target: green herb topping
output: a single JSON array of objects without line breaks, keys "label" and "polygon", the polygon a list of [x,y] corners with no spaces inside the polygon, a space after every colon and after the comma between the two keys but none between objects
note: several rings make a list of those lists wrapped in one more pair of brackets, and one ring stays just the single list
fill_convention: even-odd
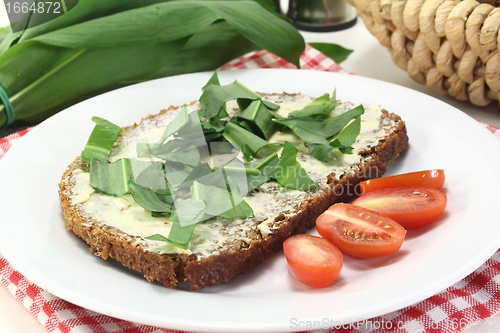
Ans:
[{"label": "green herb topping", "polygon": [[[200,99],[201,110],[189,112],[185,104],[171,122],[167,125],[161,138],[156,143],[138,143],[136,149],[141,160],[123,158],[111,163],[106,160],[121,129],[108,121],[95,117],[96,125],[82,155],[82,159],[90,164],[90,185],[97,191],[115,196],[130,194],[137,203],[156,217],[170,216],[172,222],[168,237],[157,234],[146,238],[168,242],[183,249],[187,249],[196,224],[212,218],[234,219],[238,218],[245,219],[254,217],[254,212],[244,198],[249,193],[268,181],[276,181],[279,187],[303,191],[319,190],[319,185],[314,182],[297,160],[299,150],[286,140],[283,144],[266,141],[278,131],[291,131],[303,140],[310,153],[319,160],[325,160],[332,150],[337,149],[346,154],[352,153],[352,146],[360,132],[360,118],[364,111],[361,105],[334,117],[332,112],[338,104],[335,94],[321,96],[302,109],[292,112],[285,118],[278,115],[279,105],[262,100],[260,96],[237,81],[222,87],[215,72],[203,89],[203,93]],[[236,100],[241,113],[229,118],[225,102]],[[213,162],[218,155],[227,155],[226,162],[219,165]],[[239,150],[244,157],[244,161],[235,157]],[[205,157],[211,158],[211,165],[202,162]]]},{"label": "green herb topping", "polygon": [[109,154],[113,146],[113,145],[122,129],[118,126],[104,119],[97,117],[93,117],[92,119],[96,124],[93,130],[82,154],[82,160],[89,162],[92,159],[103,160],[107,160]]}]

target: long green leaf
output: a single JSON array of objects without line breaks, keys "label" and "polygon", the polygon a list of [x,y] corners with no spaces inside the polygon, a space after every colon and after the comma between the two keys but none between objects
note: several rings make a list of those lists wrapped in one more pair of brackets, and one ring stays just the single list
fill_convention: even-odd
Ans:
[{"label": "long green leaf", "polygon": [[13,43],[21,37],[22,33],[22,32],[13,33],[13,32],[6,32],[7,28],[10,31],[10,27],[2,28],[3,32],[1,37],[0,48],[0,55],[1,55],[9,49]]},{"label": "long green leaf", "polygon": [[204,28],[221,18],[202,1],[172,1],[152,5],[123,12],[74,25],[39,36],[33,39],[46,44],[62,47],[86,49],[124,47],[134,45],[149,45],[167,42],[182,38],[191,35]]},{"label": "long green leaf", "polygon": [[298,32],[289,24],[281,20],[277,20],[272,14],[267,11],[255,11],[262,8],[252,1],[242,1],[241,3],[227,2],[227,6],[219,8],[227,14],[234,12],[239,14],[226,17],[226,21],[249,40],[274,54],[279,56],[300,68],[299,60],[302,53],[305,48],[305,43],[302,37],[297,35]]},{"label": "long green leaf", "polygon": [[29,24],[29,21],[33,13],[32,11],[27,11],[29,12],[21,17],[18,21],[14,22],[10,26],[12,33],[8,35],[3,38],[2,43],[0,43],[0,55],[4,53],[11,45],[21,38]]},{"label": "long green leaf", "polygon": [[105,48],[162,43],[191,35],[219,20],[224,20],[249,40],[299,66],[299,58],[305,47],[305,43],[296,30],[284,21],[278,19],[254,1],[170,1],[127,11],[85,22],[38,36],[35,39],[47,44],[63,47],[78,48]]},{"label": "long green leaf", "polygon": [[[13,24],[12,29],[13,32],[22,32],[23,30],[27,30],[51,21],[63,15],[75,7],[79,0],[69,0],[49,2],[41,0],[34,0],[31,4],[27,3],[29,7],[27,11],[21,10],[19,14],[24,13],[20,20],[27,23],[21,27],[16,24]],[[12,10],[15,14],[16,11],[15,6]]]},{"label": "long green leaf", "polygon": [[[41,35],[73,25],[122,12],[159,3],[173,0],[90,0],[79,0],[78,7],[61,16],[42,25],[34,27],[31,23],[29,29],[24,32],[19,42],[23,42],[34,38]],[[273,5],[269,6],[272,0],[255,0],[259,3],[268,11],[280,18],[285,19],[288,17],[274,13]],[[39,16],[46,16],[46,13],[40,13]],[[34,16],[38,15],[37,12]]]},{"label": "long green leaf", "polygon": [[15,94],[36,82],[39,78],[51,73],[62,64],[66,63],[76,55],[82,51],[80,50],[63,49],[34,42],[18,44],[10,48],[7,53],[0,58],[0,82],[8,94],[11,98],[11,103],[15,104],[12,98]]},{"label": "long green leaf", "polygon": [[[16,114],[16,118],[34,122],[41,120],[52,114],[50,111],[63,103],[79,97],[132,83],[141,77],[150,76],[155,72],[181,49],[186,40],[178,40],[173,42],[148,46],[94,50],[76,50],[47,46],[34,41],[18,44],[9,49],[0,59],[0,84],[6,89]],[[3,104],[0,108],[0,127],[4,124],[5,116]]]},{"label": "long green leaf", "polygon": [[324,54],[332,59],[338,64],[339,64],[345,60],[346,60],[349,55],[353,52],[353,50],[347,49],[341,46],[336,44],[326,43],[310,43],[310,45]]},{"label": "long green leaf", "polygon": [[0,28],[0,43],[9,35],[10,35],[12,31],[10,26],[8,26]]},{"label": "long green leaf", "polygon": [[[25,31],[19,42],[23,42],[44,34],[88,21],[122,12],[124,11],[146,6],[165,1],[166,0],[108,0],[104,1],[100,0],[79,0],[78,4],[74,9],[63,15],[42,25],[31,27]],[[47,13],[40,13],[41,17]]]},{"label": "long green leaf", "polygon": [[187,73],[214,70],[228,62],[242,55],[254,50],[260,49],[259,46],[251,42],[240,34],[226,22],[216,22],[216,23],[191,36],[183,48],[171,59],[167,62],[163,64],[161,68],[146,79],[153,79],[166,76],[177,75]]}]

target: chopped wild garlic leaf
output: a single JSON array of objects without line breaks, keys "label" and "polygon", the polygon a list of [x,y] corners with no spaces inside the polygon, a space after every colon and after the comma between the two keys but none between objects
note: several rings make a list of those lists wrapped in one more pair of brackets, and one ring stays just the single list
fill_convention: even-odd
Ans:
[{"label": "chopped wild garlic leaf", "polygon": [[[338,147],[343,152],[349,152],[349,148],[337,142],[332,145],[329,140],[340,133],[350,122],[359,117],[364,113],[364,108],[360,105],[344,113],[334,117],[321,120],[308,117],[292,117],[280,119],[274,119],[275,122],[283,125],[289,128],[298,136],[303,140],[312,156],[319,160],[325,160],[329,152]],[[347,131],[351,134],[343,141],[352,141],[348,146],[354,142],[359,133]]]},{"label": "chopped wild garlic leaf", "polygon": [[214,72],[210,79],[209,80],[202,89],[202,91],[205,91],[207,87],[211,85],[215,85],[220,86],[220,83],[217,72],[215,70]]},{"label": "chopped wild garlic leaf", "polygon": [[246,164],[240,160],[235,158],[220,168],[223,172],[225,176],[233,180],[237,187],[237,191],[243,196],[247,195],[249,193],[256,188],[267,182],[270,178],[267,176],[260,170],[253,168],[250,164]]},{"label": "chopped wild garlic leaf", "polygon": [[282,152],[278,170],[275,174],[275,178],[280,186],[291,189],[306,191],[312,188],[319,189],[319,186],[313,181],[309,177],[296,158],[299,150],[287,141],[286,141]]},{"label": "chopped wild garlic leaf", "polygon": [[267,156],[277,151],[281,147],[281,143],[270,143],[249,131],[236,124],[230,122],[226,125],[223,136],[230,142],[234,144],[239,147],[244,156],[246,160],[250,161],[253,157],[257,158]]},{"label": "chopped wild garlic leaf", "polygon": [[237,191],[236,189],[231,189],[231,191],[218,187],[206,185],[199,182],[195,181],[191,187],[192,200],[198,201],[199,200],[204,200],[209,205],[205,213],[214,216],[219,216],[228,219],[239,217],[244,219],[254,217],[253,210]]},{"label": "chopped wild garlic leaf", "polygon": [[209,118],[216,117],[224,106],[226,102],[236,99],[243,99],[256,100],[261,99],[260,95],[252,91],[236,80],[229,85],[221,86],[214,84],[205,87],[205,89],[199,101],[202,106],[207,112],[207,117]]},{"label": "chopped wild garlic leaf", "polygon": [[251,131],[255,134],[266,140],[278,129],[278,125],[272,121],[273,117],[268,108],[264,104],[261,100],[255,100],[237,116],[238,120],[247,122]]},{"label": "chopped wild garlic leaf", "polygon": [[150,189],[139,185],[135,183],[130,179],[128,183],[130,190],[130,192],[135,202],[147,210],[154,212],[160,212],[171,213],[173,208],[173,201],[171,196],[167,195],[160,195],[154,192]]},{"label": "chopped wild garlic leaf", "polygon": [[180,227],[185,227],[191,224],[195,224],[203,220],[206,211],[208,207],[208,203],[203,200],[192,201],[190,200],[183,200],[175,202],[175,210],[173,211],[172,218],[174,222],[180,222]]},{"label": "chopped wild garlic leaf", "polygon": [[161,171],[162,163],[156,162],[133,160],[124,158],[112,163],[107,163],[107,161],[101,161],[93,158],[90,163],[90,186],[96,190],[110,195],[117,196],[128,194],[130,193],[129,183],[129,179],[133,179],[138,184],[150,187],[155,192],[163,193],[168,190],[164,179],[161,175]]},{"label": "chopped wild garlic leaf", "polygon": [[106,120],[99,117],[93,117],[92,119],[96,124],[87,142],[84,150],[82,153],[82,160],[89,163],[91,159],[96,159],[106,161],[113,146],[122,128]]},{"label": "chopped wild garlic leaf", "polygon": [[352,154],[353,149],[351,146],[355,141],[360,132],[361,126],[361,121],[360,116],[357,116],[351,123],[344,128],[330,144],[332,146],[341,150],[345,154]]},{"label": "chopped wild garlic leaf", "polygon": [[294,111],[289,114],[290,117],[316,117],[322,115],[327,115],[331,113],[340,103],[336,102],[336,93],[334,90],[331,100],[328,94],[326,94],[316,99],[307,105],[301,110]]},{"label": "chopped wild garlic leaf", "polygon": [[107,163],[107,161],[103,161],[96,159],[92,159],[90,162],[90,179],[89,183],[91,187],[98,191],[111,195],[116,196],[124,195],[129,193],[128,181],[130,177],[130,171],[128,167],[129,164],[127,159],[121,159],[113,163]]},{"label": "chopped wild garlic leaf", "polygon": [[172,244],[180,247],[184,249],[188,249],[190,240],[197,223],[201,222],[204,218],[205,212],[208,207],[207,203],[202,200],[194,201],[185,200],[183,201],[176,202],[174,212],[172,215],[173,222],[168,237],[166,241]]},{"label": "chopped wild garlic leaf", "polygon": [[153,151],[165,142],[165,140],[184,127],[188,122],[188,114],[187,107],[188,106],[184,105],[178,114],[174,119],[174,120],[167,125],[162,136],[158,142],[154,144],[144,143],[138,143],[136,148],[138,156],[144,155],[144,151],[148,150]]}]

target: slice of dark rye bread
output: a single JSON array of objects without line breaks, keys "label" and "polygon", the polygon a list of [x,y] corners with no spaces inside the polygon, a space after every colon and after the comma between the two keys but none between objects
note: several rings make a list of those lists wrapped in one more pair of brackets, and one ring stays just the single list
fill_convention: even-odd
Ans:
[{"label": "slice of dark rye bread", "polygon": [[[67,228],[90,245],[90,250],[103,259],[114,258],[125,266],[144,273],[144,277],[149,281],[156,280],[169,288],[175,288],[179,282],[188,282],[192,290],[197,290],[223,282],[228,282],[239,273],[249,273],[274,253],[281,250],[284,240],[293,235],[303,233],[314,227],[316,218],[330,206],[338,202],[348,202],[355,196],[357,184],[361,181],[380,176],[386,172],[387,166],[409,145],[405,124],[399,116],[374,106],[365,106],[366,111],[362,118],[362,131],[355,145],[355,156],[335,155],[340,164],[347,164],[341,167],[335,167],[336,159],[329,164],[315,164],[319,169],[311,168],[312,172],[306,168],[310,177],[320,185],[320,189],[303,192],[278,188],[276,183],[270,182],[251,192],[245,198],[255,211],[255,218],[232,221],[216,218],[197,225],[190,246],[190,250],[184,251],[160,242],[145,240],[146,234],[135,234],[128,229],[130,223],[122,227],[120,215],[129,220],[128,211],[139,216],[137,223],[154,227],[150,233],[158,233],[163,224],[165,231],[161,234],[168,236],[169,221],[150,221],[151,215],[127,197],[115,198],[96,192],[84,184],[89,167],[78,157],[66,170],[59,185],[59,196]],[[110,156],[110,160],[118,159],[131,140],[145,130],[163,126],[179,111],[179,107],[171,107],[156,115],[147,117],[138,124],[124,128]],[[291,102],[297,110],[313,100],[301,94],[284,94],[261,94],[263,98],[281,105],[284,112]],[[304,166],[315,163],[306,152],[300,151],[297,160]],[[345,103],[336,108],[334,112],[340,113],[352,108],[355,104]],[[230,115],[239,112],[236,108],[227,106]],[[191,111],[198,108],[195,102],[190,105]],[[347,163],[343,159],[353,159],[354,163]],[[115,216],[111,222],[106,216]],[[106,215],[104,210],[112,210]]]}]

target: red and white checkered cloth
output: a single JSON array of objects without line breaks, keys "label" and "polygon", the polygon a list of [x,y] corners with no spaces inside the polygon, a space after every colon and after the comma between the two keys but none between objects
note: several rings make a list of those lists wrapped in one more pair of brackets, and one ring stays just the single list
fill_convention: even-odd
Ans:
[{"label": "red and white checkered cloth", "polygon": [[[413,333],[428,332],[443,333],[460,332],[468,326],[475,325],[478,329],[493,326],[487,320],[500,312],[500,250],[480,267],[464,279],[444,291],[421,302],[395,312],[338,329],[322,330],[321,333],[347,333],[404,332]],[[82,308],[50,294],[26,279],[17,271],[0,255],[0,270],[1,282],[49,332],[77,333],[82,332],[130,332],[140,333],[153,332],[157,333],[178,332],[173,330],[158,328],[117,319]],[[266,51],[257,51],[241,57],[221,67],[221,70],[259,68],[295,68],[295,66]],[[308,45],[300,60],[302,69],[322,70],[350,74],[329,58]],[[29,131],[28,129],[0,139],[0,159],[18,139]],[[500,129],[490,125],[482,124],[487,128],[500,139]]]}]

